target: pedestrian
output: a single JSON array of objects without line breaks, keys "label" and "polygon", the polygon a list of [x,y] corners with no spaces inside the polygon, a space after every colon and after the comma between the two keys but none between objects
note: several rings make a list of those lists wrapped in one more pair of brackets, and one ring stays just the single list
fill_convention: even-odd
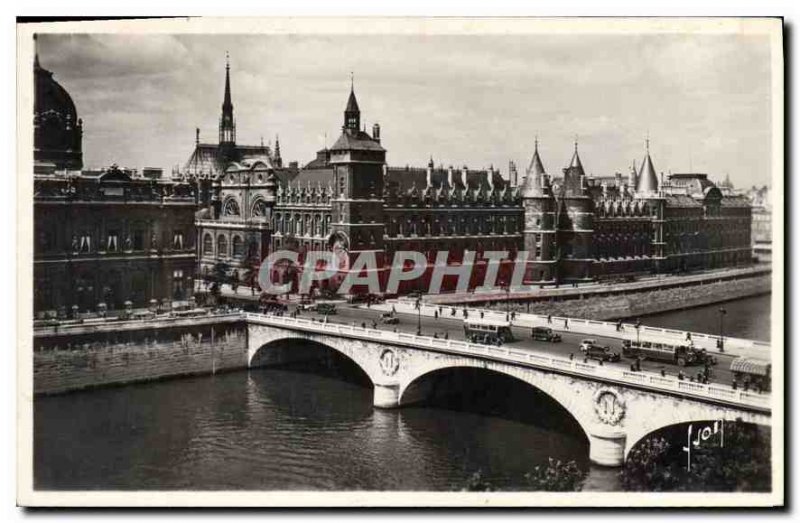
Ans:
[{"label": "pedestrian", "polygon": [[434,317],[437,321],[438,320],[439,314],[438,310],[436,311],[434,311]]},{"label": "pedestrian", "polygon": [[574,354],[572,353],[570,353],[569,356],[570,361],[572,361],[574,358]]},{"label": "pedestrian", "polygon": [[456,316],[457,312],[455,307],[451,308],[451,316]]},{"label": "pedestrian", "polygon": [[686,332],[686,341],[691,341],[691,334],[690,332]]},{"label": "pedestrian", "polygon": [[483,319],[484,317],[484,313],[482,310],[480,313],[480,318]]},{"label": "pedestrian", "polygon": [[549,314],[547,316],[547,323],[550,324],[552,323],[552,316],[553,315]]},{"label": "pedestrian", "polygon": [[678,378],[678,380],[684,380],[685,375],[684,377],[683,371],[679,371],[677,376]]},{"label": "pedestrian", "polygon": [[660,373],[662,377],[666,377],[666,373],[664,369],[662,368],[660,372]]},{"label": "pedestrian", "polygon": [[634,372],[636,371],[636,367],[634,363],[631,363],[630,365],[630,369],[633,373]]},{"label": "pedestrian", "polygon": [[568,323],[568,319],[566,317],[564,320],[564,329],[567,330],[569,329]]},{"label": "pedestrian", "polygon": [[444,336],[445,341],[446,340],[449,340],[449,333],[446,332]]},{"label": "pedestrian", "polygon": [[392,313],[393,315],[396,314],[396,309],[394,305],[392,305]]},{"label": "pedestrian", "polygon": [[732,382],[732,388],[733,390],[737,390],[738,386],[737,380],[734,378]]},{"label": "pedestrian", "polygon": [[361,327],[362,329],[366,329],[366,323],[364,322],[362,322]]},{"label": "pedestrian", "polygon": [[438,336],[436,332],[434,332],[433,337],[434,339],[438,339]]}]

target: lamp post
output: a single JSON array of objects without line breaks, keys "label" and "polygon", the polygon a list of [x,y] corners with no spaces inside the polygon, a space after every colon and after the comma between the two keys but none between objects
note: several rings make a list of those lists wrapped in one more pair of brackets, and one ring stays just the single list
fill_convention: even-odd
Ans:
[{"label": "lamp post", "polygon": [[641,322],[639,318],[638,317],[635,326],[637,334],[637,348],[641,346],[640,341],[640,332]]},{"label": "lamp post", "polygon": [[422,336],[421,323],[421,296],[416,297],[416,305],[418,312],[418,320],[416,336]]},{"label": "lamp post", "polygon": [[727,313],[726,308],[719,308],[719,322],[720,322],[718,346],[720,352],[724,352],[724,317]]}]

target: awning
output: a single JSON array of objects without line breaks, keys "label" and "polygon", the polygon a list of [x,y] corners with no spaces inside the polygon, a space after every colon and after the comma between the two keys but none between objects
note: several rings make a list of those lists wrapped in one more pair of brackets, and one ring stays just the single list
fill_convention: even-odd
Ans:
[{"label": "awning", "polygon": [[747,373],[753,375],[766,376],[770,375],[771,363],[767,361],[753,358],[742,357],[738,357],[731,362],[730,371],[735,372]]}]

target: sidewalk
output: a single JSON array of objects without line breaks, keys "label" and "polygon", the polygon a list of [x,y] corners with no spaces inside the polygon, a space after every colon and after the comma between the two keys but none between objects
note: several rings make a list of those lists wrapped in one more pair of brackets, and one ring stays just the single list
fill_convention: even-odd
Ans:
[{"label": "sidewalk", "polygon": [[739,268],[718,270],[680,276],[662,274],[640,277],[637,281],[626,283],[600,283],[596,282],[577,284],[564,284],[557,288],[550,284],[546,284],[541,287],[522,291],[513,291],[509,293],[502,289],[490,292],[474,292],[432,295],[426,296],[425,301],[434,304],[460,304],[474,302],[517,300],[537,300],[555,298],[571,298],[588,297],[598,294],[620,294],[665,288],[692,285],[723,280],[741,278],[772,273],[771,265],[760,264],[755,266]]}]

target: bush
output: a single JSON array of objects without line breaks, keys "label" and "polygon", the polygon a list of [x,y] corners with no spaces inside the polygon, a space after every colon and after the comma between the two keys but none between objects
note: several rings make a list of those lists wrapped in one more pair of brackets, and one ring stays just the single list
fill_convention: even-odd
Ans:
[{"label": "bush", "polygon": [[537,466],[530,472],[525,475],[527,490],[542,491],[557,491],[561,492],[572,491],[580,491],[587,474],[580,469],[575,461],[562,462],[549,457],[547,466]]}]

